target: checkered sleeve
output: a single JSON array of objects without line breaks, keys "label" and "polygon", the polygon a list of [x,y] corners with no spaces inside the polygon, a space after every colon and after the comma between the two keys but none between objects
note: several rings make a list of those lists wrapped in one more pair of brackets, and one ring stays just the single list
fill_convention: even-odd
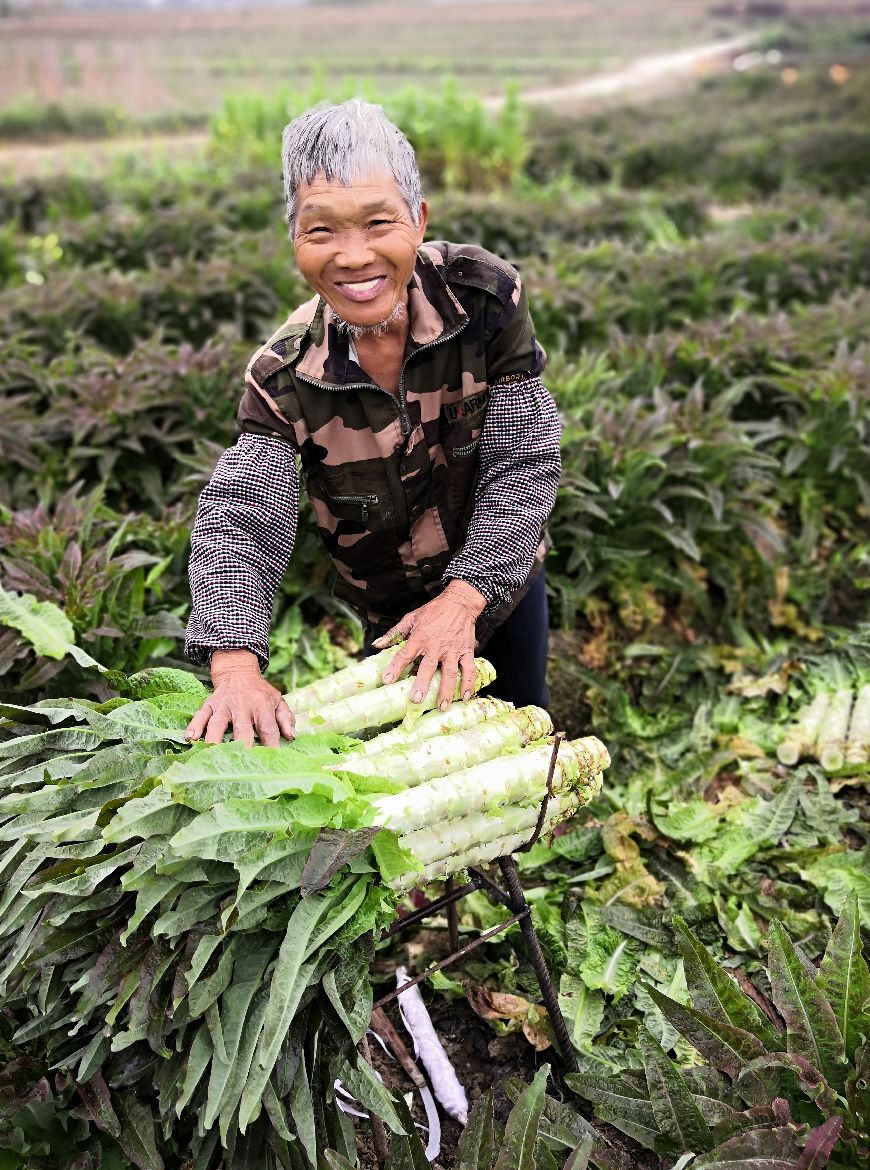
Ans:
[{"label": "checkered sleeve", "polygon": [[479,469],[474,506],[465,544],[449,565],[443,579],[465,579],[489,600],[484,614],[510,598],[529,576],[543,528],[554,505],[561,471],[560,445],[561,425],[554,401],[538,377],[514,375],[490,386],[490,400],[479,444]]},{"label": "checkered sleeve", "polygon": [[185,652],[194,663],[207,664],[214,650],[243,648],[254,652],[263,670],[269,661],[269,636],[273,600],[293,550],[297,523],[299,487],[294,448],[281,439],[255,434],[240,434],[236,445],[224,452],[200,498],[191,540],[189,571],[192,607],[187,629]]}]

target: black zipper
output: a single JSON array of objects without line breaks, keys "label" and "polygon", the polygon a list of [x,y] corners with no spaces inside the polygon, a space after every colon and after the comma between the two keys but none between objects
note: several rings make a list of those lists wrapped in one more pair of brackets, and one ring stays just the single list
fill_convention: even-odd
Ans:
[{"label": "black zipper", "polygon": [[333,391],[374,389],[386,395],[395,402],[402,436],[407,437],[411,430],[404,389],[404,376],[407,365],[418,353],[454,338],[468,325],[468,318],[451,333],[444,335],[430,342],[420,346],[405,357],[401,367],[398,397],[385,390],[375,382],[351,383],[339,386],[331,385],[303,374],[294,368],[293,372],[297,377],[313,386]]},{"label": "black zipper", "polygon": [[407,356],[403,361],[400,372],[400,378],[398,394],[398,401],[401,432],[404,438],[408,436],[411,428],[405,399],[404,384],[404,377],[406,368],[411,359],[424,350],[453,339],[463,330],[468,323],[469,319],[466,315],[466,319],[452,333],[444,335],[430,342],[420,346]]},{"label": "black zipper", "polygon": [[361,507],[361,518],[363,522],[367,521],[369,513],[369,506],[379,504],[379,497],[376,495],[338,495],[328,492],[331,498],[337,502],[350,503],[359,503]]}]

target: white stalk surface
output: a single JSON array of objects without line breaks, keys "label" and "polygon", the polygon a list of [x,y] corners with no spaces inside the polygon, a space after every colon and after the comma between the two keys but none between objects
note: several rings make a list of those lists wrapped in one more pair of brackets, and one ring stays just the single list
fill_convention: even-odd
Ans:
[{"label": "white stalk surface", "polygon": [[[344,734],[393,723],[421,711],[429,710],[435,706],[441,682],[441,672],[437,670],[421,704],[412,704],[411,697],[417,684],[416,676],[408,678],[322,706],[318,711],[301,712],[297,715],[296,734],[313,733],[326,730]],[[495,679],[494,668],[484,659],[478,657],[475,661],[475,676],[473,686],[475,693]],[[455,698],[462,683],[458,678]]]},{"label": "white stalk surface", "polygon": [[[545,791],[553,745],[546,744],[492,760],[449,776],[440,777],[397,794],[377,798],[372,803],[376,811],[375,822],[403,835],[451,818],[508,804],[539,799]],[[597,737],[586,737],[572,741],[564,741],[560,746],[553,777],[553,792],[560,791],[592,778],[611,763],[607,750]]]},{"label": "white stalk surface", "polygon": [[345,759],[371,756],[385,751],[471,728],[513,709],[510,703],[499,699],[477,697],[467,701],[457,701],[451,704],[446,711],[435,710],[425,713],[409,727],[400,726],[361,743],[353,752],[346,755]]},{"label": "white stalk surface", "polygon": [[311,711],[357,694],[371,691],[381,687],[381,676],[398,649],[397,645],[353,664],[326,677],[284,695],[285,702],[295,714]]},{"label": "white stalk surface", "polygon": [[336,771],[347,770],[362,776],[375,776],[403,780],[411,788],[428,780],[464,770],[488,761],[550,734],[553,729],[551,717],[542,708],[529,706],[515,710],[510,710],[476,727],[401,747],[396,747],[371,757],[360,757],[353,754],[341,758],[333,765]]}]

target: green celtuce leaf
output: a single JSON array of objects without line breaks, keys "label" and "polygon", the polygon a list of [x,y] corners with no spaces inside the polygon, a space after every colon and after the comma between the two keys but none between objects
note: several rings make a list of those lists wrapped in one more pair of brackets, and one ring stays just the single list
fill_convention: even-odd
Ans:
[{"label": "green celtuce leaf", "polygon": [[863,1035],[870,1035],[870,971],[863,955],[857,896],[853,895],[846,899],[839,919],[822,959],[816,983],[818,989],[830,1002],[840,1033],[844,1040],[846,1058],[852,1060]]},{"label": "green celtuce leaf", "polygon": [[848,850],[827,854],[801,870],[801,876],[822,891],[826,904],[839,916],[847,897],[853,892],[857,898],[861,926],[870,931],[870,846],[860,851]]},{"label": "green celtuce leaf", "polygon": [[0,759],[16,759],[44,752],[57,751],[90,752],[101,744],[103,737],[92,729],[80,727],[58,728],[0,742]]},{"label": "green celtuce leaf", "polygon": [[674,922],[679,948],[684,959],[687,982],[692,994],[692,1001],[695,1009],[756,1037],[771,1052],[782,1047],[781,1038],[759,1007],[743,992],[726,972],[722,970],[704,946],[696,940],[682,918],[675,917]]},{"label": "green celtuce leaf", "polygon": [[648,1094],[643,1093],[624,1079],[611,1076],[598,1076],[585,1073],[565,1075],[566,1084],[573,1090],[594,1104],[596,1115],[634,1138],[647,1148],[653,1149],[653,1144],[660,1133],[657,1121]]},{"label": "green celtuce leaf", "polygon": [[303,897],[325,887],[337,871],[365,850],[380,830],[376,825],[361,829],[353,830],[331,829],[327,828],[321,829],[312,847],[301,876],[301,892]]},{"label": "green celtuce leaf", "polygon": [[[219,1009],[220,1034],[222,1038],[223,1054],[216,1048],[211,1063],[211,1070],[203,1121],[206,1126],[212,1126],[225,1109],[231,1112],[237,1107],[243,1088],[238,1082],[246,1025],[250,1016],[254,1021],[253,1027],[248,1025],[248,1040],[255,1027],[258,1035],[262,1029],[266,1003],[267,988],[263,986],[263,978],[267,967],[275,953],[274,940],[268,935],[258,935],[255,941],[247,940],[244,947],[236,949],[231,983],[221,995]],[[259,996],[260,1005],[259,1017],[257,1020],[255,1000]],[[229,1099],[236,1091],[234,1103]]]},{"label": "green celtuce leaf", "polygon": [[787,1051],[807,1059],[831,1084],[843,1084],[846,1065],[844,1043],[834,1012],[822,989],[808,973],[781,924],[774,919],[768,930],[769,964],[772,1000],[787,1026]]},{"label": "green celtuce leaf", "polygon": [[582,908],[585,921],[585,956],[579,967],[579,975],[590,990],[599,990],[611,995],[617,1001],[631,989],[634,981],[638,958],[638,945],[635,940],[603,923],[599,909],[584,901]]},{"label": "green celtuce leaf", "polygon": [[127,1092],[122,1092],[118,1098],[117,1112],[121,1124],[121,1128],[118,1140],[125,1155],[139,1170],[164,1170],[164,1162],[157,1149],[157,1138],[151,1106]]},{"label": "green celtuce leaf", "polygon": [[0,587],[0,624],[15,628],[30,642],[37,654],[57,660],[70,656],[83,666],[106,670],[75,644],[75,634],[72,624],[60,608],[49,601],[39,601],[29,593],[15,594]]},{"label": "green celtuce leaf", "polygon": [[396,1095],[395,1102],[395,1109],[403,1130],[391,1139],[385,1170],[429,1170],[430,1164],[426,1156],[425,1148],[418,1133],[409,1109],[403,1097]]},{"label": "green celtuce leaf", "polygon": [[458,1170],[491,1170],[494,1152],[494,1131],[493,1090],[490,1086],[472,1107],[467,1124],[459,1138],[457,1153]]},{"label": "green celtuce leaf", "polygon": [[399,835],[388,828],[383,828],[373,838],[371,844],[372,853],[377,864],[382,880],[387,883],[398,877],[408,873],[419,872],[421,867],[416,858],[399,844]]},{"label": "green celtuce leaf", "polygon": [[292,834],[296,826],[292,799],[279,800],[231,800],[216,805],[207,812],[201,814],[173,836],[169,844],[178,856],[233,862],[249,851],[269,844],[276,838],[287,838],[288,852],[296,852]]},{"label": "green celtuce leaf", "polygon": [[536,1074],[532,1082],[516,1101],[506,1123],[503,1141],[496,1160],[494,1170],[535,1170],[535,1148],[538,1137],[538,1128],[543,1110],[546,1082],[549,1075],[549,1065],[543,1065]]},{"label": "green celtuce leaf", "polygon": [[302,998],[315,974],[319,955],[305,962],[305,954],[317,929],[333,908],[350,889],[346,881],[337,891],[323,891],[300,900],[289,920],[285,937],[280,948],[269,986],[269,997],[263,1023],[262,1033],[254,1058],[253,1066],[242,1096],[238,1123],[243,1129],[259,1110],[263,1091],[278,1058],[282,1043]]},{"label": "green celtuce leaf", "polygon": [[587,1170],[595,1145],[595,1138],[591,1135],[586,1135],[580,1142],[571,1152],[566,1159],[563,1170]]},{"label": "green celtuce leaf", "polygon": [[566,1022],[572,1043],[577,1049],[586,1049],[590,1047],[601,1026],[606,1005],[604,997],[600,992],[590,990],[581,978],[565,972],[561,977],[559,987],[559,1004]]},{"label": "green celtuce leaf", "polygon": [[650,1102],[657,1125],[665,1141],[660,1143],[663,1151],[682,1153],[686,1151],[701,1152],[709,1149],[712,1143],[711,1131],[699,1110],[683,1077],[653,1036],[642,1026],[637,1035],[643,1058]]},{"label": "green celtuce leaf", "polygon": [[355,794],[348,784],[321,767],[321,757],[293,751],[292,746],[280,748],[254,746],[251,750],[239,741],[207,748],[176,762],[168,768],[163,777],[163,783],[175,800],[203,812],[218,803],[241,799],[252,801],[290,794],[313,794],[322,796],[335,803],[352,798]]},{"label": "green celtuce leaf", "polygon": [[316,1166],[318,1146],[315,1115],[304,1052],[301,1052],[296,1074],[290,1087],[287,1102],[287,1107],[293,1122],[296,1135],[302,1146],[310,1163]]},{"label": "green celtuce leaf", "polygon": [[156,787],[147,796],[130,800],[121,806],[103,830],[103,839],[108,843],[117,843],[139,837],[145,839],[157,836],[171,836],[191,821],[195,814],[190,810],[173,802],[171,797],[162,787]]},{"label": "green celtuce leaf", "polygon": [[747,1031],[732,1026],[717,1016],[713,1016],[700,1012],[689,1006],[680,1004],[651,986],[642,984],[646,992],[678,1032],[692,1043],[713,1066],[734,1078],[746,1063],[764,1054],[765,1048],[759,1039]]},{"label": "green celtuce leaf", "polygon": [[126,744],[139,743],[170,742],[185,743],[185,728],[193,711],[184,711],[143,700],[127,703],[106,714],[101,714],[92,710],[82,712],[88,725],[104,739],[123,739]]},{"label": "green celtuce leaf", "polygon": [[318,1164],[318,1170],[355,1170],[355,1167],[344,1156],[333,1150],[327,1149],[324,1152]]}]

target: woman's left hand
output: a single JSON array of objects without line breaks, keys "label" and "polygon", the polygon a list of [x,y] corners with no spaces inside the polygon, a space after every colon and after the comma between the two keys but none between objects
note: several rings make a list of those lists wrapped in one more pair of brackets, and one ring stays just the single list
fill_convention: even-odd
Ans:
[{"label": "woman's left hand", "polygon": [[413,702],[421,702],[428,690],[436,670],[441,669],[441,680],[437,703],[439,709],[445,710],[454,698],[457,678],[462,677],[461,696],[468,700],[474,691],[474,675],[475,623],[488,601],[479,591],[465,581],[451,580],[440,595],[425,605],[408,613],[387,633],[372,643],[375,648],[384,649],[399,636],[406,639],[405,645],[399,649],[382,676],[384,684],[400,677],[402,671],[417,659],[421,659],[411,697]]}]

